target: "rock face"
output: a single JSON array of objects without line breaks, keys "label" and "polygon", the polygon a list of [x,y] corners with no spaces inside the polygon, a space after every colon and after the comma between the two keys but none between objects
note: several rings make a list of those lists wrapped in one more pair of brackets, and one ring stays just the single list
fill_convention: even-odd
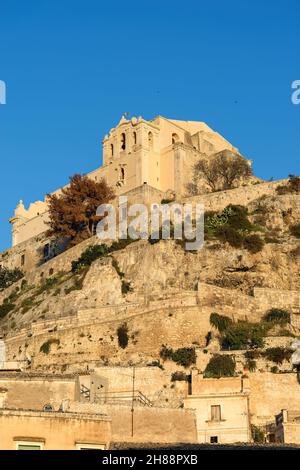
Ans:
[{"label": "rock face", "polygon": [[[146,364],[159,361],[162,344],[176,349],[188,347],[195,347],[208,349],[202,356],[202,369],[210,356],[218,353],[220,348],[217,336],[207,345],[207,336],[212,329],[209,319],[212,312],[228,315],[234,320],[247,318],[250,322],[260,321],[267,309],[274,307],[288,309],[294,315],[288,334],[298,335],[300,324],[299,271],[300,249],[299,240],[291,235],[290,226],[300,222],[300,196],[294,195],[272,196],[252,198],[247,207],[250,221],[259,227],[258,233],[265,243],[261,251],[254,253],[242,247],[236,248],[216,237],[206,240],[204,248],[194,253],[185,251],[181,244],[173,240],[162,240],[152,244],[147,240],[137,241],[122,249],[117,249],[108,256],[97,259],[85,270],[75,273],[70,269],[71,261],[76,260],[88,246],[98,242],[94,239],[77,246],[37,269],[34,283],[31,277],[26,288],[13,291],[14,286],[7,292],[3,294],[12,308],[0,321],[0,335],[7,340],[7,354],[9,360],[33,358],[31,367],[59,368],[68,364],[76,369],[93,364]],[[50,333],[61,342],[54,352],[54,346],[47,355],[40,353],[40,346],[47,341]],[[124,349],[119,345],[118,331],[121,326],[128,332],[128,344]],[[226,191],[226,203],[232,193]],[[40,268],[44,275],[41,283]],[[281,344],[277,339],[272,346]]]},{"label": "rock face", "polygon": [[83,282],[83,291],[86,297],[89,301],[93,301],[98,305],[116,305],[122,303],[122,282],[115,268],[113,267],[111,258],[106,258],[97,260],[93,263],[86,276]]}]

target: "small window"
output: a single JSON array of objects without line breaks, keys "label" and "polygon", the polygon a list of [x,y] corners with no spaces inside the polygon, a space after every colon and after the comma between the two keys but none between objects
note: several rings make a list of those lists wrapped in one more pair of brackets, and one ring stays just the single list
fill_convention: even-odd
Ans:
[{"label": "small window", "polygon": [[52,267],[49,271],[49,275],[52,276],[54,274],[54,270]]},{"label": "small window", "polygon": [[211,406],[211,421],[221,421],[221,409],[220,405],[215,405]]},{"label": "small window", "polygon": [[210,439],[210,443],[213,444],[217,444],[218,442],[218,436],[211,436]]},{"label": "small window", "polygon": [[29,441],[17,441],[16,444],[16,450],[27,450],[31,451],[38,450],[43,450],[43,442]]},{"label": "small window", "polygon": [[126,148],[126,137],[125,133],[122,133],[121,136],[121,150],[125,150]]},{"label": "small window", "polygon": [[112,143],[110,147],[111,147],[111,156],[114,156],[114,146]]},{"label": "small window", "polygon": [[148,142],[149,148],[152,148],[153,146],[153,136],[152,132],[149,132],[148,135]]},{"label": "small window", "polygon": [[25,254],[22,254],[21,257],[21,266],[24,266],[25,262]]},{"label": "small window", "polygon": [[137,135],[135,131],[133,133],[133,144],[136,145],[137,143]]},{"label": "small window", "polygon": [[105,445],[101,444],[93,444],[77,443],[76,446],[76,450],[105,450]]},{"label": "small window", "polygon": [[121,180],[124,180],[125,178],[125,170],[122,166],[121,170],[121,174],[120,177],[121,175]]}]

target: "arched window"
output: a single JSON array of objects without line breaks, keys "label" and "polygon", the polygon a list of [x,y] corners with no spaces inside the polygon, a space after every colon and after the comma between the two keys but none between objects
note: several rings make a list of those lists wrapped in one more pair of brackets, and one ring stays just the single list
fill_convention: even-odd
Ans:
[{"label": "arched window", "polygon": [[111,147],[111,156],[115,155],[114,154],[114,146],[112,143],[110,147]]},{"label": "arched window", "polygon": [[121,150],[125,150],[126,148],[126,138],[125,133],[122,133],[121,136]]},{"label": "arched window", "polygon": [[152,132],[149,132],[148,135],[148,142],[149,148],[152,148],[153,146],[153,136]]},{"label": "arched window", "polygon": [[133,144],[136,145],[137,143],[137,135],[135,131],[133,133]]},{"label": "arched window", "polygon": [[172,144],[174,144],[180,140],[178,135],[175,133],[173,133],[172,136]]}]

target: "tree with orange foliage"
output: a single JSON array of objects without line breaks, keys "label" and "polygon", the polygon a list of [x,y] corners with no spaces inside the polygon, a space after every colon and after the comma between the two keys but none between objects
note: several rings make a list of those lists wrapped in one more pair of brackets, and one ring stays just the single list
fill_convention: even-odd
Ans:
[{"label": "tree with orange foliage", "polygon": [[90,237],[96,233],[96,226],[100,219],[96,214],[98,206],[109,202],[116,197],[113,188],[107,185],[106,181],[103,179],[98,182],[80,174],[76,174],[70,178],[70,184],[66,187],[62,189],[60,194],[55,194],[47,195],[47,201],[49,209],[49,229],[47,234],[56,238],[69,239],[69,246],[73,246]]}]

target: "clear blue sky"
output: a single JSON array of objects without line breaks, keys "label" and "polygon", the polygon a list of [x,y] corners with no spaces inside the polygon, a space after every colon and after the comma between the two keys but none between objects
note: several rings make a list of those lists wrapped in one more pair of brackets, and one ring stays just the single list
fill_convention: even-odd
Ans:
[{"label": "clear blue sky", "polygon": [[117,123],[124,112],[150,119],[159,114],[176,119],[203,120],[237,146],[246,157],[253,159],[256,175],[267,179],[284,177],[290,173],[300,174],[300,107],[291,104],[291,82],[300,78],[299,40],[300,36],[300,1],[222,0],[211,2],[200,0],[104,1],[80,0],[2,0],[0,4],[0,79],[7,83],[7,104],[0,106],[1,207],[0,218],[0,251],[10,246],[10,227],[7,221],[21,197],[26,204],[41,198],[48,192],[66,183],[69,175],[94,169],[101,164],[101,140],[106,132]]}]

